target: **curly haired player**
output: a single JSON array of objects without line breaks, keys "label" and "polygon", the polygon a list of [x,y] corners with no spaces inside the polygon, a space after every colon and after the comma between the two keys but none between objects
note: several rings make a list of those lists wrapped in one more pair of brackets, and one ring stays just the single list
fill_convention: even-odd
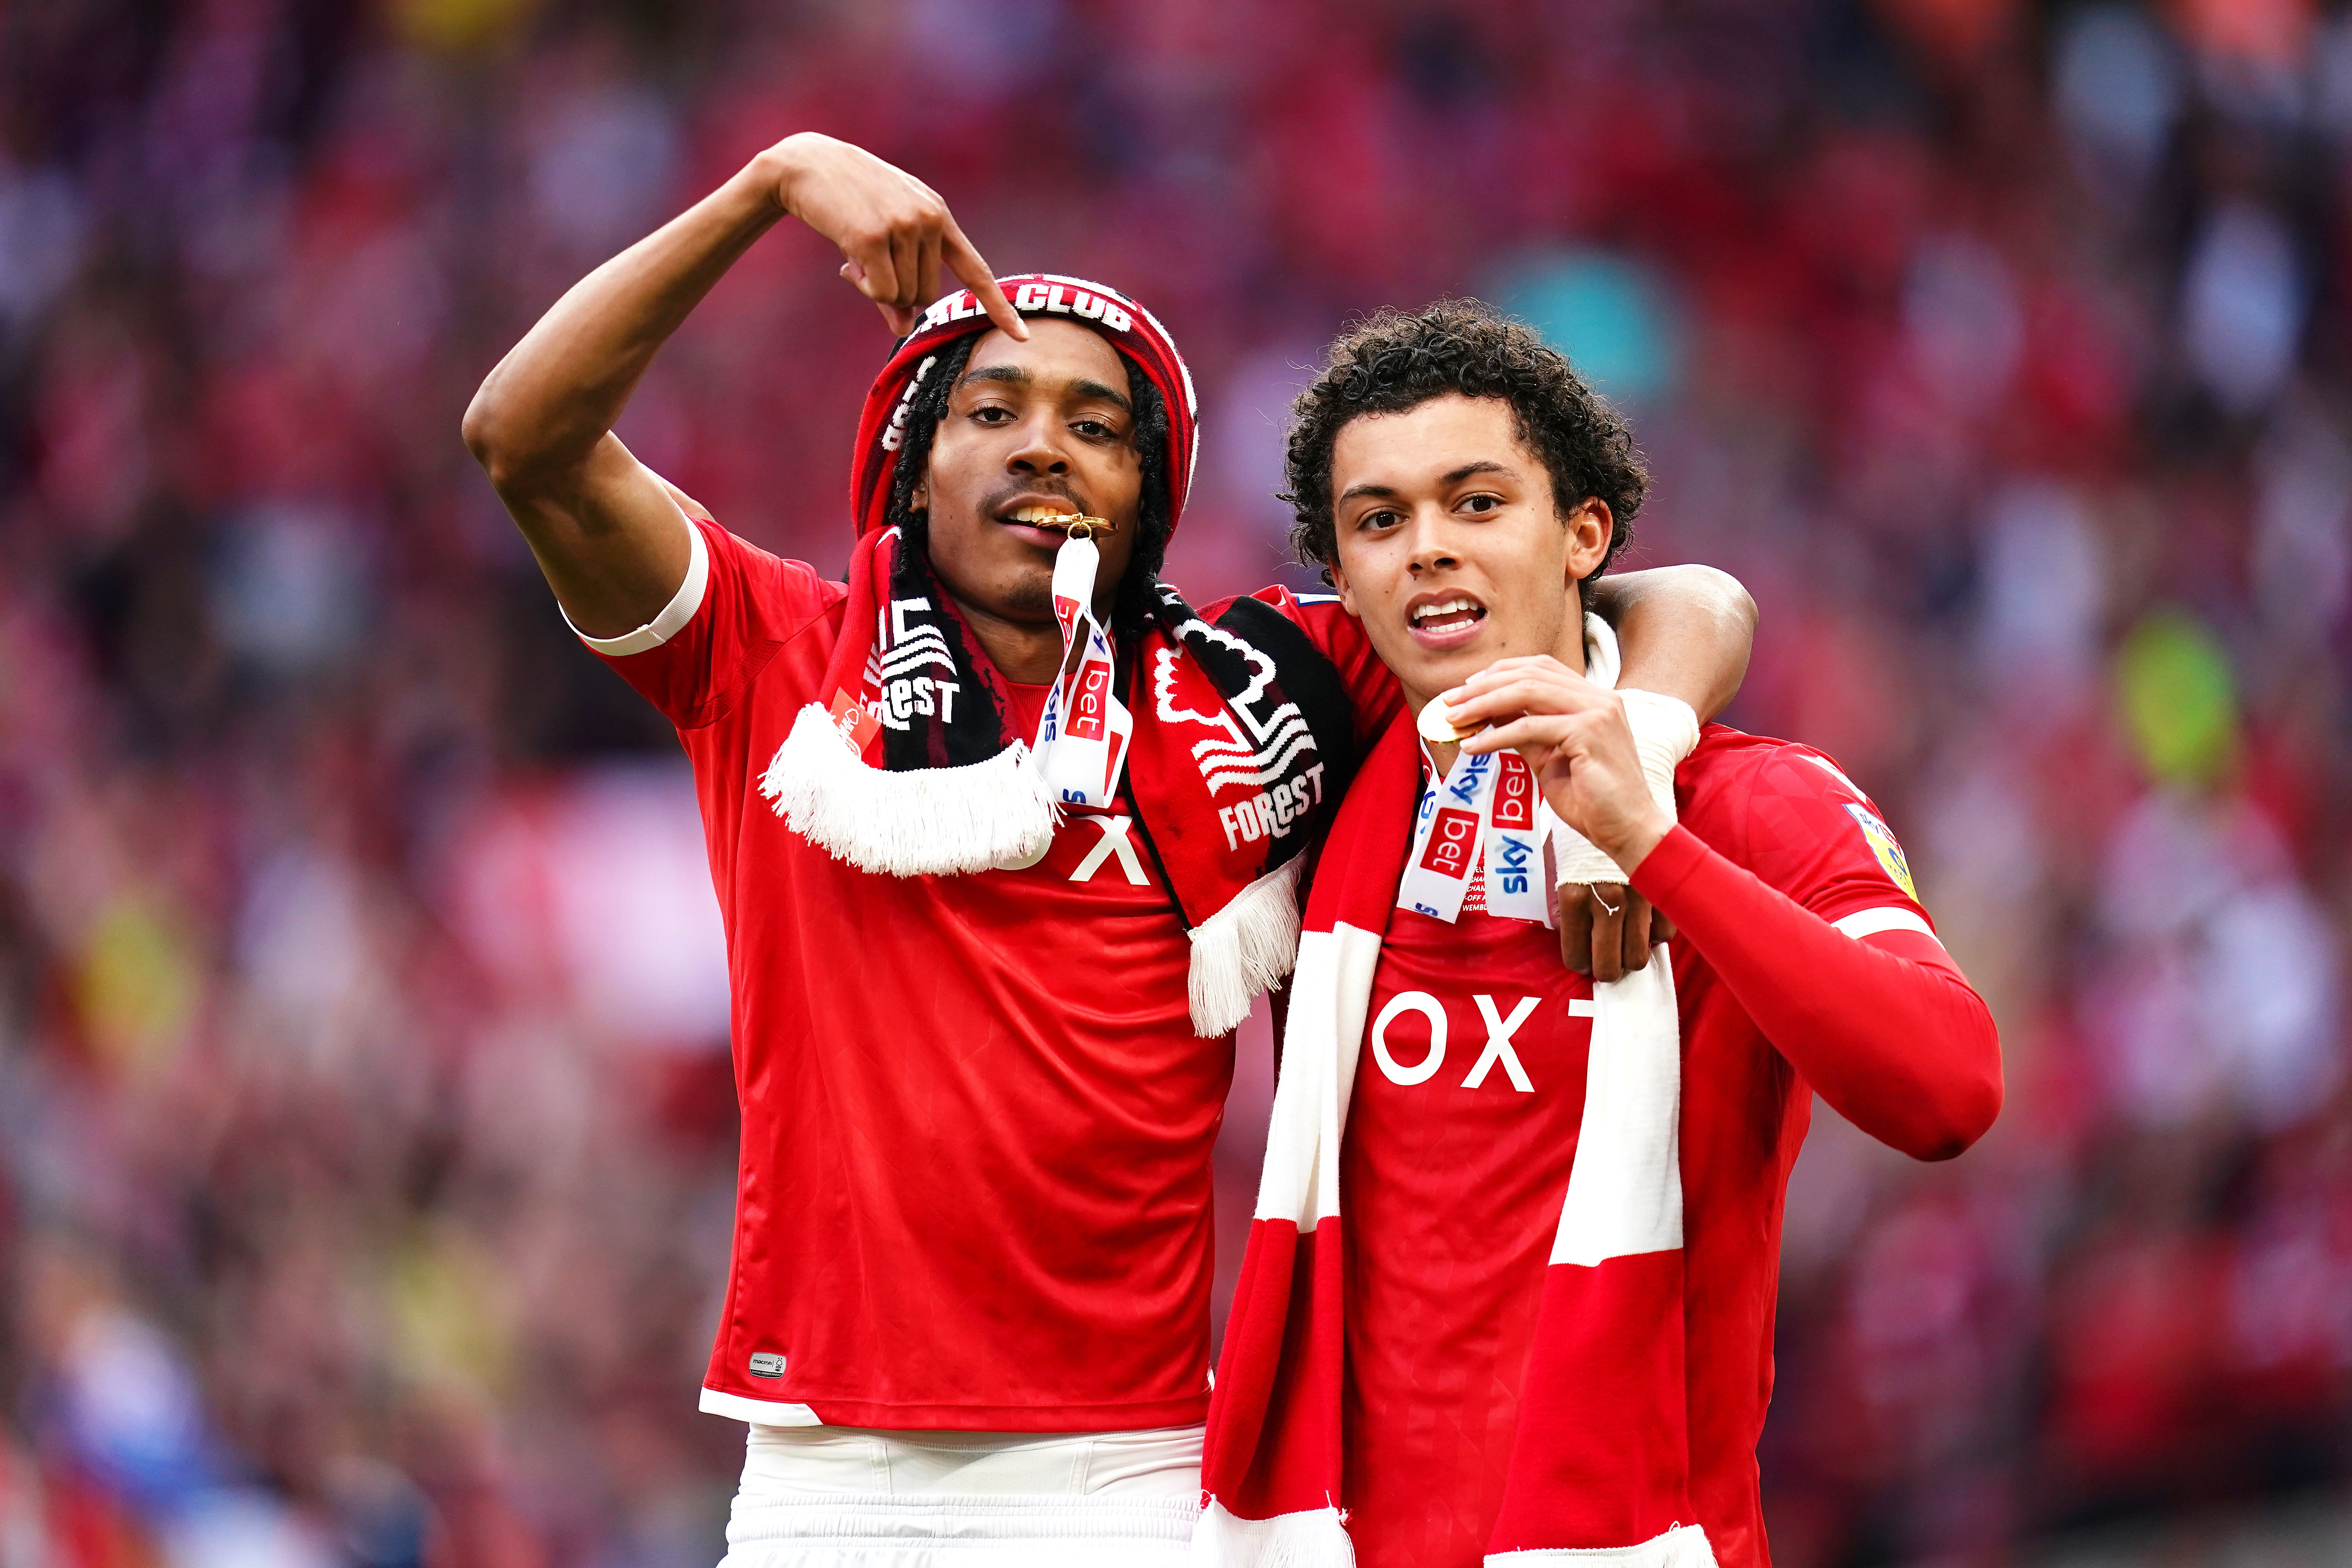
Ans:
[{"label": "curly haired player", "polygon": [[[1299,402],[1288,463],[1301,556],[1326,567],[1422,722],[1396,716],[1372,744],[1322,852],[1297,964],[1265,1176],[1211,1412],[1200,1562],[1427,1568],[1605,1562],[1654,1568],[1766,1564],[1754,1451],[1766,1409],[1781,1200],[1816,1092],[1864,1131],[1923,1160],[1955,1156],[1988,1129],[2002,1098],[1993,1020],[1937,940],[1896,843],[1868,799],[1819,751],[1697,722],[1668,697],[1620,688],[1617,642],[1582,606],[1623,539],[1645,479],[1622,420],[1526,328],[1453,301],[1417,315],[1384,314],[1343,339]],[[1665,962],[1596,982],[1565,965],[1546,914],[1557,875],[1603,856],[1679,930]]]},{"label": "curly haired player", "polygon": [[[743,1110],[735,1253],[702,1406],[752,1424],[730,1567],[1171,1562],[1192,1531],[1206,1396],[1212,1146],[1232,1069],[1231,1030],[1293,955],[1301,852],[1327,823],[1367,727],[1396,709],[1395,689],[1344,612],[1275,591],[1197,612],[1156,574],[1190,483],[1196,423],[1190,378],[1160,324],[1118,291],[1064,276],[994,279],[933,192],[855,147],[806,134],[772,147],[711,195],[575,286],[488,377],[465,430],[583,640],[675,722],[693,767],[729,947],[737,1087]],[[845,275],[903,337],[866,398],[852,473],[856,543],[845,585],[743,543],[637,462],[610,431],[652,355],[737,257],[788,213],[842,246]],[[1655,685],[1719,705],[1745,665],[1748,607],[1720,577],[1687,572],[1624,599],[1622,622]],[[943,266],[971,286],[933,301]]]}]

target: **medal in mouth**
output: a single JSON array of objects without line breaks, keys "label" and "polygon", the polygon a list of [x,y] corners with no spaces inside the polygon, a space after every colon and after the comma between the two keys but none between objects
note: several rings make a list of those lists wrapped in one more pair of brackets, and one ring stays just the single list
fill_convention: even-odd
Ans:
[{"label": "medal in mouth", "polygon": [[1027,526],[1060,531],[1070,538],[1090,538],[1116,531],[1116,524],[1108,518],[1043,507],[1026,507],[1014,511],[1007,520]]}]

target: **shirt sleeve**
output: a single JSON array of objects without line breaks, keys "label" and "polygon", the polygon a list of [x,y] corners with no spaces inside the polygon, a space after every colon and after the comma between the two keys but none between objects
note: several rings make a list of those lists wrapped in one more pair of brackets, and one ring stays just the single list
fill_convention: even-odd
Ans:
[{"label": "shirt sleeve", "polygon": [[[1300,628],[1338,670],[1355,717],[1356,734],[1364,740],[1378,735],[1404,703],[1396,681],[1377,655],[1360,622],[1347,612],[1335,594],[1298,594],[1276,584],[1259,591],[1252,596],[1270,605]],[[1203,612],[1213,622],[1230,600]]]},{"label": "shirt sleeve", "polygon": [[783,560],[741,539],[706,518],[684,517],[691,531],[688,571],[674,597],[652,621],[617,638],[592,638],[574,631],[580,640],[682,730],[701,727],[720,717],[777,648],[820,618],[845,592],[800,562]]},{"label": "shirt sleeve", "polygon": [[1696,825],[1746,821],[1731,847],[1744,866],[1683,824],[1669,833],[1632,874],[1633,886],[1667,915],[1769,1040],[1830,1104],[1868,1134],[1917,1158],[1950,1158],[1981,1136],[1997,1115],[2003,1092],[1997,1031],[1989,1010],[1937,941],[1913,889],[1900,849],[1865,798],[1827,761],[1796,747],[1782,747],[1743,774],[1744,810],[1694,814]]}]

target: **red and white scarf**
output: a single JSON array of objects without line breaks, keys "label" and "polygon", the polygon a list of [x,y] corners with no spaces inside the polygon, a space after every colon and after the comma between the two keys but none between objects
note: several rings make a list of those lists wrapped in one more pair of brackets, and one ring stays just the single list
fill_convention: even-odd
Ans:
[{"label": "red and white scarf", "polygon": [[[917,392],[955,340],[992,325],[967,289],[934,303],[877,378],[862,415],[851,496],[861,534],[851,558],[843,632],[819,690],[764,770],[759,788],[793,831],[861,870],[893,876],[969,874],[1033,865],[1046,851],[1065,805],[1109,806],[1125,775],[1142,843],[1163,871],[1192,941],[1188,1008],[1197,1033],[1215,1038],[1245,1018],[1253,997],[1281,982],[1295,953],[1302,852],[1328,821],[1357,752],[1348,696],[1337,670],[1299,628],[1265,602],[1242,598],[1209,623],[1166,582],[1150,582],[1150,623],[1117,643],[1091,609],[1098,556],[1091,540],[1072,539],[1057,551],[1053,591],[1066,656],[1040,726],[1028,737],[1011,732],[1012,697],[920,550],[911,548],[886,517],[903,434]],[[1097,330],[1151,382],[1168,408],[1171,528],[1181,518],[1196,447],[1197,415],[1191,379],[1168,333],[1139,304],[1099,285],[1054,274],[1002,278],[1004,295],[1024,317],[1062,317]]]},{"label": "red and white scarf", "polygon": [[[1339,812],[1317,870],[1295,971],[1261,1188],[1213,1396],[1203,1467],[1207,1507],[1195,1537],[1194,1562],[1215,1568],[1338,1568],[1351,1563],[1341,1410],[1345,1359],[1339,1165],[1348,1109],[1383,936],[1406,872],[1423,773],[1419,742],[1407,715],[1375,741]],[[1593,988],[1593,1026],[1579,1143],[1542,1291],[1501,1512],[1488,1547],[1488,1563],[1713,1568],[1714,1556],[1690,1501],[1685,1370],[1683,1223],[1677,1143],[1681,1071],[1679,1029],[1671,965],[1663,945],[1644,969]]]}]

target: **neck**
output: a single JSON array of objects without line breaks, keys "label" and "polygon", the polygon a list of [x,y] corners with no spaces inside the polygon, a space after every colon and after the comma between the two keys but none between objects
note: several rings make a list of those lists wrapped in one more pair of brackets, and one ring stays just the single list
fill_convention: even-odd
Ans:
[{"label": "neck", "polygon": [[[1545,650],[1562,664],[1580,674],[1587,673],[1581,603],[1572,599],[1570,612],[1552,648]],[[1430,742],[1427,747],[1441,776],[1450,770],[1460,750],[1456,744]],[[1422,689],[1402,678],[1399,682],[1412,713],[1417,714],[1441,692]]]},{"label": "neck", "polygon": [[1041,685],[1054,681],[1062,660],[1063,645],[1058,625],[1051,618],[1042,622],[1011,619],[956,597],[956,605],[986,656],[1006,681],[1023,685]]},{"label": "neck", "polygon": [[[1058,623],[1050,618],[1041,622],[1013,619],[975,604],[956,594],[953,601],[983,653],[1006,681],[1022,685],[1043,685],[1055,681],[1064,661],[1064,649]],[[1096,593],[1095,614],[1108,628],[1116,588]],[[1073,657],[1082,650],[1074,646],[1070,651]]]}]

